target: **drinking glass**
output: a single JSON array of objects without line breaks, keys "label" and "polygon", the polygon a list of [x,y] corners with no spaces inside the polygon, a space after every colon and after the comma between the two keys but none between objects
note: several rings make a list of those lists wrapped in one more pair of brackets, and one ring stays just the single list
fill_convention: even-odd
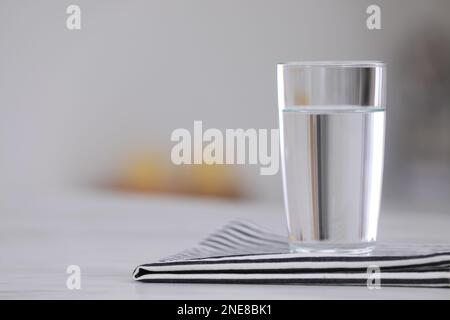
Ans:
[{"label": "drinking glass", "polygon": [[287,215],[290,249],[297,252],[353,253],[357,254],[370,251],[376,239],[382,187],[386,104],[385,100],[386,82],[386,67],[384,63],[373,61],[354,61],[350,62],[294,62],[279,64],[277,68],[278,98],[281,139],[282,168],[285,210]]}]

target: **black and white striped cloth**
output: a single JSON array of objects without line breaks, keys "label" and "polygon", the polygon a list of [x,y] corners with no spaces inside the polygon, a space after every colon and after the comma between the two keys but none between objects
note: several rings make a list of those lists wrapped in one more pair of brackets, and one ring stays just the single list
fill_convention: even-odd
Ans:
[{"label": "black and white striped cloth", "polygon": [[432,287],[450,288],[450,245],[407,245],[377,244],[374,250],[368,255],[340,255],[336,254],[322,255],[290,253],[285,236],[278,235],[246,221],[234,221],[208,237],[195,247],[153,263],[138,266],[133,273],[133,279],[144,282],[152,282],[217,283],[278,284],[327,285],[364,285],[399,286]]}]

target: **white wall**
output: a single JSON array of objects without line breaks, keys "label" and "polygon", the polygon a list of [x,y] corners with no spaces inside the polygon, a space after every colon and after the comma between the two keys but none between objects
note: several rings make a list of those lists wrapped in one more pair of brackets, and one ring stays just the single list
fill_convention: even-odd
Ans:
[{"label": "white wall", "polygon": [[[360,1],[313,0],[309,1],[207,0],[127,1],[110,0],[82,1],[48,1],[0,0],[0,185],[8,189],[57,187],[85,182],[106,173],[117,165],[121,155],[140,146],[158,147],[166,151],[169,160],[170,134],[174,128],[183,127],[192,128],[193,120],[203,120],[206,127],[229,128],[277,128],[275,63],[289,60],[330,60],[371,59],[393,61],[398,45],[422,22],[431,20],[449,26],[450,2],[444,0]],[[252,167],[244,172],[249,190],[260,199],[280,199],[280,176],[264,177],[258,175],[258,168]],[[383,31],[369,31],[365,28],[366,8],[371,3],[381,4]],[[65,27],[66,7],[73,3],[82,6],[82,31],[68,31]],[[389,91],[390,98],[396,94],[394,82]],[[388,137],[394,123],[388,121]]]}]

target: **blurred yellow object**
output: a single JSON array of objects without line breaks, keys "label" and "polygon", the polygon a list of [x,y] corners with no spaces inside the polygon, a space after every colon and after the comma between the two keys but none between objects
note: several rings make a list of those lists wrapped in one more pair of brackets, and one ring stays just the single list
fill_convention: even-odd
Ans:
[{"label": "blurred yellow object", "polygon": [[296,92],[295,99],[295,103],[298,105],[307,105],[309,104],[309,100],[308,96],[304,93],[298,92]]},{"label": "blurred yellow object", "polygon": [[225,165],[207,165],[203,164],[201,165],[196,165],[192,166],[192,188],[197,194],[212,195],[219,195],[232,197],[238,195],[237,189],[235,185],[236,178],[231,168]]},{"label": "blurred yellow object", "polygon": [[150,154],[143,154],[139,156],[132,158],[129,163],[127,163],[123,171],[122,178],[123,179],[121,184],[131,189],[142,190],[155,190],[164,189],[167,182],[167,173],[157,156]]},{"label": "blurred yellow object", "polygon": [[129,192],[152,193],[159,192],[192,195],[234,198],[243,197],[238,187],[238,180],[232,167],[225,165],[208,165],[204,164],[196,165],[182,165],[178,166],[165,162],[159,154],[151,153],[141,153],[137,156],[131,157],[119,172],[118,179],[111,185],[115,188]]}]

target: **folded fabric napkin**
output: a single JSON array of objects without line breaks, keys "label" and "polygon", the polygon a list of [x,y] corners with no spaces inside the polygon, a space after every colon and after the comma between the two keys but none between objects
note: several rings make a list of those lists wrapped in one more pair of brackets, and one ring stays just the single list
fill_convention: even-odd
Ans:
[{"label": "folded fabric napkin", "polygon": [[246,221],[234,221],[208,237],[195,247],[153,263],[138,266],[133,273],[133,279],[144,282],[161,282],[210,283],[285,284],[320,285],[368,285],[368,278],[371,283],[376,283],[377,279],[380,286],[402,286],[450,288],[450,245],[439,245],[411,244],[405,245],[377,244],[372,252],[366,255],[318,254],[290,253],[286,237],[279,235]]}]

